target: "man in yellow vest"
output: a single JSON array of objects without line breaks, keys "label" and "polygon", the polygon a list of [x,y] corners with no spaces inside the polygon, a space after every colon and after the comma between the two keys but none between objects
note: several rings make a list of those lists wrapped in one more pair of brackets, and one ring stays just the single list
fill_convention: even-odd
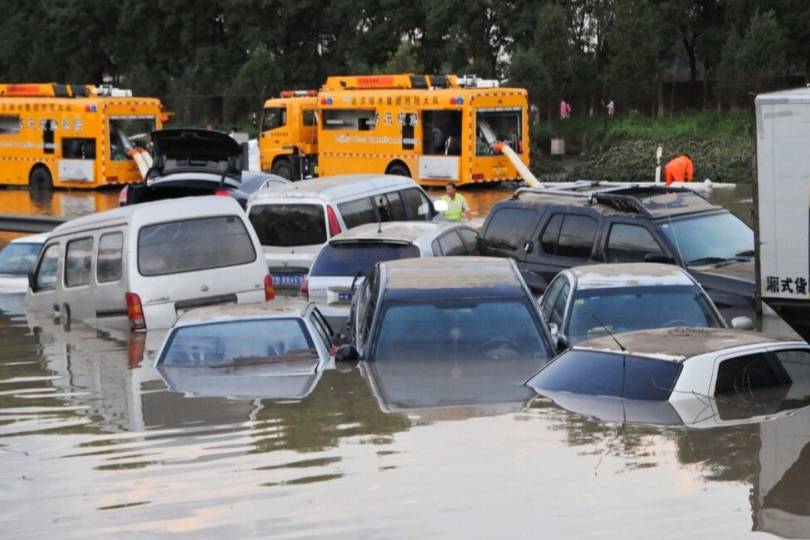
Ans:
[{"label": "man in yellow vest", "polygon": [[446,195],[441,198],[441,200],[447,202],[447,210],[443,212],[443,216],[446,221],[461,221],[462,218],[467,219],[469,218],[469,207],[466,201],[462,195],[458,194],[455,185],[451,183],[446,185]]}]

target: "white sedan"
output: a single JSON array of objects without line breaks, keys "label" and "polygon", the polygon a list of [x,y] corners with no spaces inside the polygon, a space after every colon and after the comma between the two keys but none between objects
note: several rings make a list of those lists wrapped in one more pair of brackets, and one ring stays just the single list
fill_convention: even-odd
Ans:
[{"label": "white sedan", "polygon": [[33,268],[41,248],[48,236],[47,232],[18,238],[13,240],[0,250],[0,294],[19,293],[25,293],[28,283],[28,275]]}]

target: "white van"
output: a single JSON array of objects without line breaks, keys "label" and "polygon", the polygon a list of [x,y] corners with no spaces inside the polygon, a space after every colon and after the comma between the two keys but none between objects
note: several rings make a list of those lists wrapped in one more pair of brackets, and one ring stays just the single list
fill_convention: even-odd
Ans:
[{"label": "white van", "polygon": [[190,308],[207,305],[260,302],[273,297],[273,290],[258,240],[238,202],[230,197],[205,196],[167,200],[123,207],[72,220],[54,229],[43,247],[29,280],[26,299],[27,309],[32,312],[51,312],[65,324],[74,318],[107,327],[139,330],[171,327],[180,313]]},{"label": "white van", "polygon": [[254,193],[248,201],[247,212],[262,244],[269,269],[276,287],[297,288],[302,284],[314,258],[331,237],[352,227],[380,221],[431,221],[436,215],[432,202],[423,189],[412,179],[400,176],[367,174],[331,176],[268,187]]}]

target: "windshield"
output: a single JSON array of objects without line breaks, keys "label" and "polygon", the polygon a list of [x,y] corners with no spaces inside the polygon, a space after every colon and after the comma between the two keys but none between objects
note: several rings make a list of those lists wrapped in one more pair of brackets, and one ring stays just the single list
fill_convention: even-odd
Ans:
[{"label": "windshield", "polygon": [[696,287],[688,286],[652,286],[609,289],[584,290],[577,292],[572,304],[567,341],[572,345],[582,340],[611,333],[616,333],[647,329],[679,326],[694,327],[724,327],[722,321],[716,316],[707,299]]},{"label": "windshield", "polygon": [[249,218],[255,229],[261,244],[265,246],[287,247],[323,244],[327,239],[323,205],[318,204],[264,204],[251,207]]},{"label": "windshield", "polygon": [[436,361],[447,360],[503,360],[519,358],[533,359],[546,358],[548,353],[545,341],[526,301],[519,299],[457,301],[453,300],[430,303],[410,303],[394,304],[386,307],[379,332],[379,338],[373,360],[379,361],[398,360],[423,360],[429,358]]},{"label": "windshield", "polygon": [[582,350],[571,350],[558,357],[530,380],[527,384],[538,391],[567,392],[578,394],[620,397],[629,399],[648,400],[664,400],[668,399],[681,371],[681,364],[669,361],[638,357],[609,352]]},{"label": "windshield", "polygon": [[695,264],[701,264],[739,259],[751,259],[754,254],[754,239],[753,232],[745,223],[729,212],[707,215],[672,221],[662,222],[659,226],[674,248],[680,255],[686,265]]},{"label": "windshield", "polygon": [[512,109],[479,109],[476,114],[476,155],[483,156],[502,155],[491,147],[488,135],[494,135],[496,141],[505,142],[515,151],[521,153],[520,141],[522,132],[521,127],[522,112],[520,108]]},{"label": "windshield", "polygon": [[35,243],[26,243],[16,242],[8,245],[0,251],[0,274],[27,275],[33,268],[42,245]]},{"label": "windshield", "polygon": [[150,135],[155,129],[156,123],[155,118],[151,116],[127,116],[125,117],[111,117],[109,121],[110,127],[110,159],[114,161],[126,161],[130,158],[128,151],[135,147],[149,150]]},{"label": "windshield", "polygon": [[270,362],[299,358],[317,357],[317,353],[302,321],[296,318],[273,318],[197,325],[178,328],[171,337],[159,361],[160,364],[182,366],[201,366],[220,367]]},{"label": "windshield", "polygon": [[399,259],[418,257],[420,253],[419,248],[410,244],[402,244],[375,242],[354,242],[350,243],[335,243],[324,246],[310,271],[311,276],[365,276],[377,262],[381,262]]}]

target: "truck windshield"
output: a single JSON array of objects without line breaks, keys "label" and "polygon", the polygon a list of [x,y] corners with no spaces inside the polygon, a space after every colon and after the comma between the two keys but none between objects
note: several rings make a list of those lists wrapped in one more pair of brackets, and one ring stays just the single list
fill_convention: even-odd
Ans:
[{"label": "truck windshield", "polygon": [[110,127],[110,159],[114,161],[125,161],[130,158],[128,152],[134,147],[148,149],[150,135],[155,129],[156,124],[154,116],[120,116],[118,117],[111,117],[109,121]]},{"label": "truck windshield", "polygon": [[718,318],[706,299],[695,286],[652,286],[650,287],[636,287],[584,290],[577,292],[572,305],[567,339],[570,345],[591,337],[638,330],[678,326],[701,327],[723,327],[723,323]]},{"label": "truck windshield", "polygon": [[491,156],[497,154],[492,148],[489,139],[493,136],[496,141],[505,142],[516,152],[520,152],[520,143],[522,130],[521,125],[522,112],[520,108],[500,109],[479,109],[476,113],[476,156]]},{"label": "truck windshield", "polygon": [[734,260],[748,260],[754,257],[754,238],[753,231],[737,217],[728,212],[693,217],[660,223],[659,227],[670,242],[674,250],[678,252],[686,265],[706,264]]}]

